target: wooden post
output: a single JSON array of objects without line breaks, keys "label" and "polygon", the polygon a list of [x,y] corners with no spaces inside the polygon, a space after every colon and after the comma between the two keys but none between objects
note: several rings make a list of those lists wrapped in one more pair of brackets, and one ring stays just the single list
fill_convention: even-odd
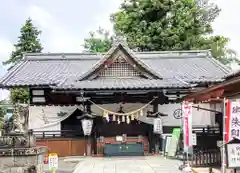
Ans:
[{"label": "wooden post", "polygon": [[[158,154],[159,153],[160,139],[160,135],[156,134],[152,135],[154,136],[154,146],[153,144],[154,148],[154,153],[156,154],[157,153]],[[158,103],[154,102],[153,107],[153,111],[154,113],[158,112]]]}]

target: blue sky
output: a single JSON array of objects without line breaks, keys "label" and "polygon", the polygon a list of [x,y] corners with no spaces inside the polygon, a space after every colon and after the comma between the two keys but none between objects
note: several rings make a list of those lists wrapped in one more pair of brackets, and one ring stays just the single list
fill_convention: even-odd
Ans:
[{"label": "blue sky", "polygon": [[[0,7],[0,62],[7,60],[13,48],[13,45],[16,41],[19,34],[20,28],[26,19],[30,16],[33,20],[35,25],[39,27],[42,31],[41,37],[41,41],[44,47],[44,52],[81,52],[82,49],[83,39],[88,36],[89,31],[95,30],[100,26],[109,30],[111,30],[112,26],[109,20],[109,15],[117,10],[122,0],[73,0],[69,1],[63,0],[7,0]],[[229,47],[240,53],[240,48],[239,44],[240,36],[239,32],[240,30],[240,20],[236,19],[239,13],[240,4],[240,0],[212,0],[213,2],[218,4],[222,11],[220,15],[213,24],[215,34],[220,34],[230,38],[231,40]],[[0,75],[1,77],[7,70],[0,64]],[[6,97],[6,92],[2,93],[0,92],[0,99]]]}]

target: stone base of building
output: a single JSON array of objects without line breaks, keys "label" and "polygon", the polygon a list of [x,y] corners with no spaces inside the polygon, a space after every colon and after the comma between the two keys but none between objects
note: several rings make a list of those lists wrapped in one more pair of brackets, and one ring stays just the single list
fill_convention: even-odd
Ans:
[{"label": "stone base of building", "polygon": [[44,156],[47,151],[47,147],[32,147],[30,148],[8,148],[0,149],[0,173],[28,173],[30,172],[43,173],[43,166]]}]

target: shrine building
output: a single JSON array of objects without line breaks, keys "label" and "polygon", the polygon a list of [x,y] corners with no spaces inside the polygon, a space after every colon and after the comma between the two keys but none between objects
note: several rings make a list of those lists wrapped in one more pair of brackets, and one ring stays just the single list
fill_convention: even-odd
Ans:
[{"label": "shrine building", "polygon": [[[167,134],[172,132],[173,128],[182,126],[181,117],[179,117],[179,110],[181,113],[181,98],[204,88],[207,88],[223,81],[223,77],[230,73],[229,69],[213,58],[209,50],[142,52],[135,52],[131,50],[123,44],[117,44],[110,49],[107,53],[29,53],[25,54],[23,60],[16,65],[11,69],[7,73],[0,81],[0,88],[8,89],[20,87],[24,87],[29,88],[30,99],[29,106],[29,129],[32,129],[37,138],[38,145],[47,145],[50,151],[58,153],[59,156],[82,155],[86,154],[91,155],[104,154],[104,145],[109,144],[108,155],[140,155],[154,152],[158,152],[160,143],[160,133]],[[211,112],[201,111],[193,109],[193,127],[217,125]],[[85,135],[81,121],[86,118],[92,120],[92,128],[88,129],[89,137]],[[220,105],[216,102],[207,102],[205,103],[199,103],[200,107],[208,109],[220,109]],[[153,123],[156,118],[160,118],[162,129],[155,130]],[[113,145],[125,142],[126,145],[124,151],[118,151]]]}]

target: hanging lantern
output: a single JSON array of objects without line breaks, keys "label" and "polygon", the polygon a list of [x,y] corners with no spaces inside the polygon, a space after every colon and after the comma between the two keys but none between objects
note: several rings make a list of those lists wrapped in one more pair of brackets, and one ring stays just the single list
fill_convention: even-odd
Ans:
[{"label": "hanging lantern", "polygon": [[125,122],[125,116],[122,116],[122,122]]},{"label": "hanging lantern", "polygon": [[117,121],[119,125],[120,123],[120,117],[118,115]]},{"label": "hanging lantern", "polygon": [[112,121],[116,121],[116,117],[113,113],[112,120]]},{"label": "hanging lantern", "polygon": [[140,111],[140,116],[143,116],[143,110]]},{"label": "hanging lantern", "polygon": [[134,119],[134,114],[131,114],[131,121],[135,120]]},{"label": "hanging lantern", "polygon": [[93,120],[91,119],[82,119],[81,121],[82,127],[84,134],[84,135],[89,136],[91,133],[93,124]]}]

